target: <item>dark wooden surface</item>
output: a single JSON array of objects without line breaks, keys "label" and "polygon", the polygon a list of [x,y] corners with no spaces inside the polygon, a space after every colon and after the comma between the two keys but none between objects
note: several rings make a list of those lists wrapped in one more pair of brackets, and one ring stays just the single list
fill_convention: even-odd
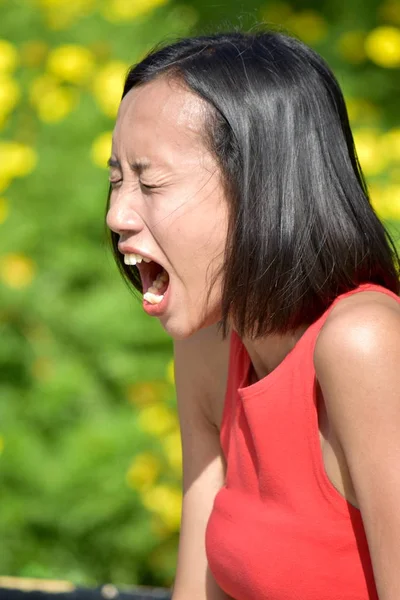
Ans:
[{"label": "dark wooden surface", "polygon": [[150,588],[123,588],[110,584],[106,584],[98,588],[92,589],[76,587],[68,583],[57,585],[58,582],[51,582],[31,580],[31,584],[21,579],[21,584],[15,583],[6,585],[0,581],[0,600],[170,600],[171,596],[169,590],[158,588],[154,589]]}]

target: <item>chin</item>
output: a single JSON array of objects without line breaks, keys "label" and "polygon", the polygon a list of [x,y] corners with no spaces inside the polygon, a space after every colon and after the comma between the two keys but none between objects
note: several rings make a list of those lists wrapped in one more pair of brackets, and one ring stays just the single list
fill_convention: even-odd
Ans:
[{"label": "chin", "polygon": [[162,325],[167,334],[175,341],[181,341],[189,338],[202,328],[202,326],[197,327],[189,326],[181,322],[179,323],[163,323]]},{"label": "chin", "polygon": [[204,317],[191,320],[192,321],[176,318],[171,318],[161,323],[167,334],[175,341],[181,341],[190,338],[202,329],[206,328],[219,322],[221,318],[220,311],[215,311],[215,312]]}]

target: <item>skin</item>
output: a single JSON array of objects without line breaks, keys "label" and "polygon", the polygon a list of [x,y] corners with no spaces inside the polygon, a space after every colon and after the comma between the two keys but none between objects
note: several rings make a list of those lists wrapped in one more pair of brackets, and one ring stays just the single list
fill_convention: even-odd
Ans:
[{"label": "skin", "polygon": [[[186,339],[201,328],[217,323],[220,318],[221,276],[216,279],[208,305],[205,296],[211,279],[221,268],[227,232],[229,206],[223,190],[220,168],[204,142],[204,124],[207,107],[200,97],[187,90],[181,83],[166,77],[160,77],[153,81],[131,90],[121,102],[113,135],[111,162],[120,164],[111,168],[110,177],[113,187],[106,225],[120,236],[120,242],[134,246],[138,252],[148,253],[168,271],[170,279],[170,295],[166,313],[160,317],[160,322],[168,334],[175,340]],[[295,344],[305,331],[305,327],[287,336],[270,336],[260,341],[243,340],[254,365],[253,380],[261,378],[274,369]],[[149,167],[140,171],[131,167],[135,162],[150,163]]]},{"label": "skin", "polygon": [[[172,339],[185,339],[200,329],[217,321],[219,316],[220,285],[215,284],[208,307],[206,303],[206,293],[209,280],[221,266],[227,229],[228,207],[222,188],[219,170],[214,159],[206,148],[202,135],[205,112],[205,105],[198,96],[185,90],[181,84],[163,77],[130,91],[121,103],[113,136],[112,160],[117,160],[122,166],[111,168],[110,179],[114,183],[107,220],[108,227],[120,235],[120,241],[134,246],[138,252],[148,253],[168,271],[170,279],[169,299],[166,313],[160,317],[161,324]],[[151,167],[137,173],[129,166],[136,161],[150,162]],[[149,190],[144,185],[156,187]]]},{"label": "skin", "polygon": [[[130,91],[121,103],[113,138],[112,159],[118,163],[110,172],[113,188],[107,220],[108,226],[139,253],[148,254],[167,269],[170,277],[170,296],[167,308],[159,322],[175,341],[176,373],[184,458],[184,501],[175,600],[226,600],[227,596],[220,590],[210,575],[204,550],[204,530],[215,494],[223,483],[225,466],[218,437],[224,394],[228,347],[213,332],[220,317],[221,281],[217,279],[207,305],[206,292],[210,278],[221,268],[227,230],[229,204],[224,195],[219,167],[203,141],[205,106],[201,99],[178,83],[163,77]],[[333,485],[362,512],[380,600],[393,600],[400,597],[400,520],[398,506],[400,483],[398,460],[400,453],[400,383],[398,366],[400,362],[400,306],[395,300],[373,292],[364,292],[343,300],[331,313],[318,337],[314,355],[315,372],[319,387],[319,433],[325,470]],[[265,376],[278,366],[305,331],[304,327],[288,336],[270,336],[257,341],[243,340],[253,364],[252,382]],[[152,166],[143,170],[132,169],[131,164],[138,161],[150,162]]]}]

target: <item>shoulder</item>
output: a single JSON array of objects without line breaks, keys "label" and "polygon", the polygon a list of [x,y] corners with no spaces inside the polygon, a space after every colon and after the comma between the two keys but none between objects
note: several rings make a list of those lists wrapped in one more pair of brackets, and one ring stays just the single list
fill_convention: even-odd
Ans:
[{"label": "shoulder", "polygon": [[400,302],[385,294],[377,292],[363,292],[344,299],[334,307],[321,330],[317,339],[314,352],[314,362],[316,377],[321,387],[326,407],[339,428],[345,421],[365,412],[372,416],[375,410],[381,410],[385,398],[385,405],[400,403],[399,391],[400,387]]},{"label": "shoulder", "polygon": [[369,291],[356,294],[346,298],[336,305],[328,317],[320,332],[315,345],[314,358],[316,369],[326,367],[332,359],[343,363],[345,358],[356,358],[360,356],[376,356],[388,350],[391,344],[399,345],[400,325],[400,301],[383,293]]}]

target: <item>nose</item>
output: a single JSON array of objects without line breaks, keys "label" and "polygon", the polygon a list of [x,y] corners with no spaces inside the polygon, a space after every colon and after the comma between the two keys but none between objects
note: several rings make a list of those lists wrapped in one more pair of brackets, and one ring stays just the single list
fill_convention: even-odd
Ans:
[{"label": "nose", "polygon": [[126,232],[130,234],[140,232],[143,228],[144,224],[142,219],[135,209],[132,205],[131,197],[130,199],[127,194],[120,193],[114,199],[110,198],[110,203],[106,218],[106,223],[109,229],[115,233],[121,235]]}]

